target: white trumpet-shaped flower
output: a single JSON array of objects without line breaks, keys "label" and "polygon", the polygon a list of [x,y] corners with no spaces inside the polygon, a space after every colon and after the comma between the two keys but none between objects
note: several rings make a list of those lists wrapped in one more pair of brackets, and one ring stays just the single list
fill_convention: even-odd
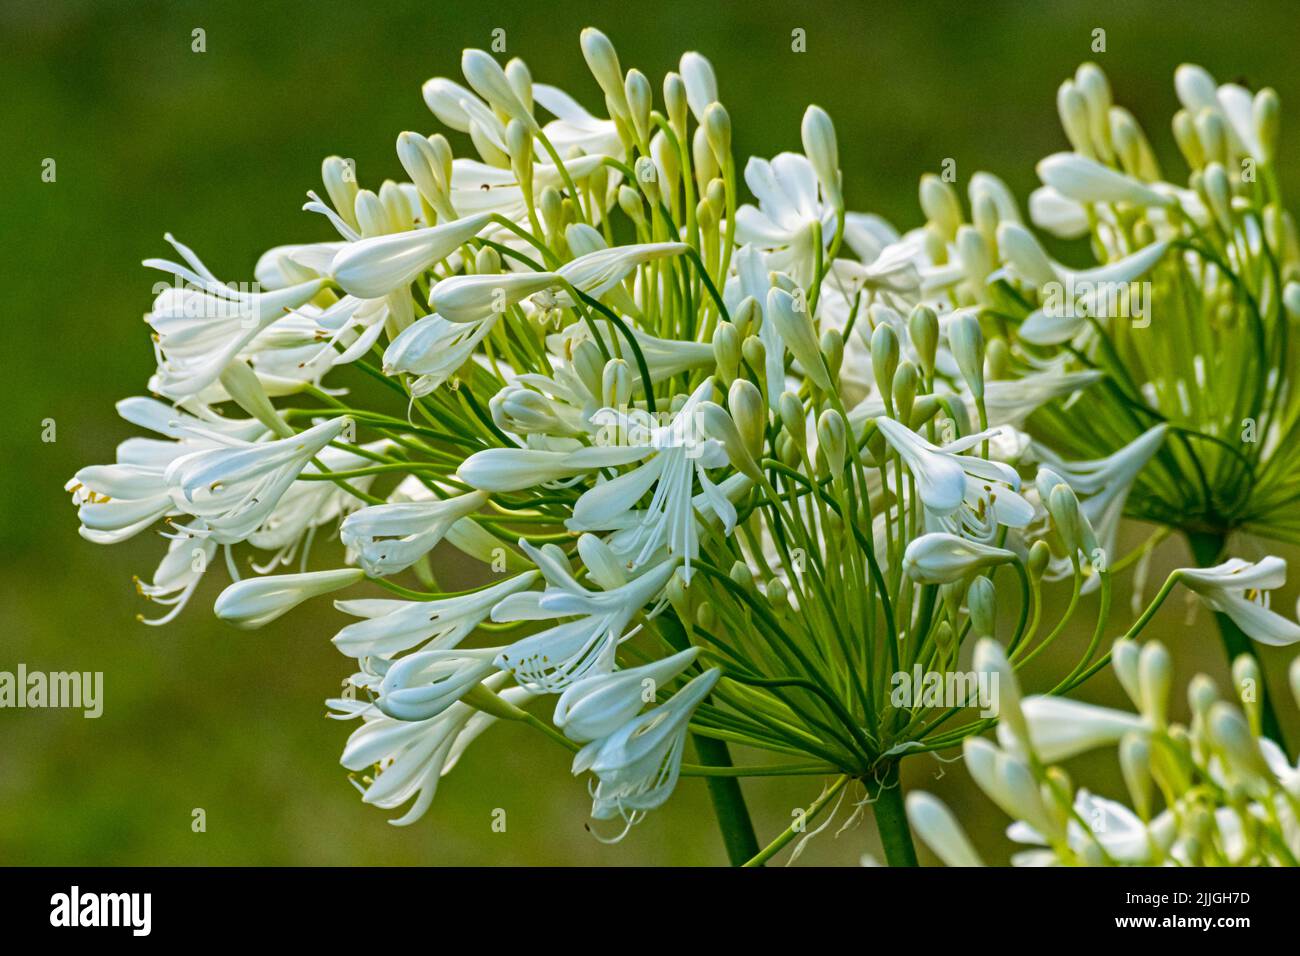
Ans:
[{"label": "white trumpet-shaped flower", "polygon": [[1199,596],[1204,603],[1214,610],[1229,616],[1245,634],[1262,643],[1277,646],[1287,646],[1300,641],[1300,625],[1271,610],[1269,592],[1284,586],[1286,576],[1286,561],[1280,557],[1268,556],[1254,564],[1235,557],[1209,568],[1183,568],[1176,572],[1182,583]]},{"label": "white trumpet-shaped flower", "polygon": [[1013,468],[1003,463],[960,453],[977,446],[997,430],[973,434],[942,446],[936,446],[904,425],[885,416],[875,418],[876,426],[900,456],[917,484],[918,495],[940,529],[981,541],[991,540],[1000,525],[1017,528],[1026,526],[1033,518],[1033,506],[1018,493],[1020,478]]},{"label": "white trumpet-shaped flower", "polygon": [[281,497],[313,457],[341,434],[350,419],[339,417],[287,438],[263,443],[245,443],[190,453],[172,462],[163,473],[174,503],[180,511],[202,520],[202,527],[191,525],[193,532],[210,536],[220,544],[229,544],[244,540],[261,526],[275,508]]},{"label": "white trumpet-shaped flower", "polygon": [[903,569],[913,580],[928,584],[938,584],[961,580],[970,574],[982,569],[1013,561],[1017,558],[1013,552],[946,532],[932,532],[913,539],[906,548],[903,561]]},{"label": "white trumpet-shaped flower", "polygon": [[412,601],[393,599],[362,599],[335,601],[337,610],[363,619],[342,628],[333,638],[333,642],[344,654],[357,659],[369,656],[387,657],[418,646],[434,649],[454,648],[489,616],[493,608],[505,597],[531,586],[539,575],[536,571],[528,571],[486,588],[451,597],[427,601]]},{"label": "white trumpet-shaped flower", "polygon": [[348,293],[366,299],[378,298],[404,288],[433,265],[450,255],[484,229],[490,220],[489,214],[479,214],[433,227],[361,239],[346,246],[336,254],[331,265],[331,276]]},{"label": "white trumpet-shaped flower", "polygon": [[277,619],[306,600],[350,586],[365,577],[361,569],[341,569],[295,574],[271,575],[244,579],[229,585],[218,597],[213,609],[218,617],[243,629],[257,629]]},{"label": "white trumpet-shaped flower", "polygon": [[359,561],[366,571],[377,576],[392,574],[408,568],[440,542],[454,523],[482,508],[489,496],[483,492],[473,492],[444,500],[408,501],[368,506],[349,515],[340,525],[340,537],[344,544],[357,552]]},{"label": "white trumpet-shaped flower", "polygon": [[647,703],[654,701],[658,689],[683,672],[698,657],[699,647],[693,647],[657,661],[608,673],[598,673],[571,684],[559,697],[552,720],[570,739],[584,743],[610,735],[637,715]]},{"label": "white trumpet-shaped flower", "polygon": [[620,585],[596,592],[579,584],[562,552],[550,545],[538,549],[521,540],[520,545],[537,566],[548,584],[543,591],[524,591],[507,596],[493,609],[492,620],[502,622],[572,618],[528,636],[508,647],[494,649],[494,663],[499,669],[511,671],[519,684],[541,693],[557,693],[592,673],[611,670],[613,663],[611,649],[628,636],[627,627],[636,613],[659,600],[678,563],[669,559]]},{"label": "white trumpet-shaped flower", "polygon": [[590,770],[599,779],[593,793],[592,817],[596,819],[610,819],[620,815],[630,826],[647,812],[661,806],[670,796],[679,775],[688,722],[701,701],[711,692],[721,673],[716,667],[698,675],[666,702],[632,720],[608,736],[590,742],[574,757],[573,772],[577,774]]}]

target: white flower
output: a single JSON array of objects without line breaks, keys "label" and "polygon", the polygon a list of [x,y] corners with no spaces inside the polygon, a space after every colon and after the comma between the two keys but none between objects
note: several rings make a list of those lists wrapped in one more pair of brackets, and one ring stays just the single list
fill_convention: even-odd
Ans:
[{"label": "white flower", "polygon": [[638,526],[624,542],[630,548],[640,547],[633,561],[634,567],[647,563],[664,547],[685,562],[684,576],[689,583],[692,561],[698,554],[698,534],[694,493],[696,479],[730,534],[736,518],[735,508],[705,472],[727,464],[726,454],[718,440],[705,437],[695,415],[698,407],[712,392],[713,380],[709,377],[695,391],[668,424],[659,426],[643,413],[605,408],[592,415],[592,424],[617,430],[620,441],[639,451],[643,464],[584,493],[573,506],[573,517],[565,523],[572,530],[606,530],[626,527],[624,519],[648,491],[654,489],[649,505],[640,513]]},{"label": "white flower", "polygon": [[1056,153],[1041,160],[1036,168],[1041,180],[1067,198],[1082,203],[1128,203],[1139,206],[1172,206],[1175,200],[1136,179],[1114,170],[1094,160],[1075,153]]},{"label": "white flower", "polygon": [[903,569],[912,579],[922,583],[937,584],[961,580],[974,571],[1015,560],[1016,556],[1013,552],[944,532],[933,532],[917,537],[908,543],[904,556]]},{"label": "white flower", "polygon": [[161,618],[148,619],[141,615],[137,617],[142,623],[157,626],[170,622],[184,609],[215,555],[217,543],[209,539],[179,534],[173,538],[166,554],[148,584],[136,578],[135,582],[138,592],[149,601],[171,607]]},{"label": "white flower", "polygon": [[[1049,764],[1058,762],[1098,747],[1115,745],[1129,732],[1148,733],[1150,727],[1142,717],[1128,712],[1103,707],[1052,695],[1026,697],[1020,702],[1033,751],[1042,762]],[[999,724],[998,731],[999,742],[1009,749],[1018,749],[1017,743],[1007,729]]]},{"label": "white flower", "polygon": [[[1067,842],[1075,853],[1082,854],[1085,848],[1095,840],[1110,858],[1121,864],[1150,865],[1153,839],[1166,850],[1176,830],[1170,825],[1173,819],[1167,811],[1146,824],[1129,808],[1118,802],[1093,795],[1081,788],[1075,796],[1074,810],[1078,819],[1070,818],[1067,828]],[[1007,828],[1007,836],[1017,843],[1042,846],[1048,842],[1038,829],[1026,822],[1018,821]],[[1045,849],[1020,852],[1011,859],[1014,866],[1034,866],[1053,865],[1056,861],[1056,853]],[[1080,819],[1090,828],[1085,831]]]},{"label": "white flower", "polygon": [[631,825],[647,812],[661,806],[671,794],[679,774],[686,734],[691,716],[698,705],[712,690],[721,673],[715,668],[698,675],[665,703],[637,717],[610,735],[587,744],[575,757],[572,769],[575,774],[590,770],[600,779],[593,792],[592,816],[596,819],[609,819],[620,815]]},{"label": "white flower", "polygon": [[1269,609],[1269,592],[1285,585],[1286,563],[1281,557],[1269,556],[1253,564],[1236,557],[1211,568],[1182,568],[1175,572],[1182,582],[1214,610],[1226,614],[1249,636],[1261,643],[1277,646],[1285,646],[1300,642],[1300,626]]},{"label": "white flower", "polygon": [[369,656],[390,657],[399,652],[423,645],[430,649],[454,648],[486,619],[500,599],[531,586],[538,576],[537,571],[529,571],[489,587],[456,596],[428,601],[411,601],[392,599],[363,599],[336,601],[335,606],[339,611],[365,619],[343,627],[332,641],[344,654],[357,659]]},{"label": "white flower", "polygon": [[901,457],[917,484],[918,493],[926,509],[941,529],[982,541],[991,540],[1000,525],[1016,528],[1026,526],[1034,517],[1033,507],[1018,493],[1020,478],[1013,468],[1003,463],[961,454],[997,432],[991,431],[974,434],[940,447],[935,445],[902,424],[884,416],[875,418],[876,426]]},{"label": "white flower", "polygon": [[816,251],[812,226],[821,222],[822,242],[827,245],[833,238],[836,212],[833,205],[821,201],[815,169],[805,156],[789,152],[779,154],[769,162],[752,156],[745,167],[744,177],[759,206],[743,205],[736,211],[736,238],[740,244],[751,244],[767,252],[768,269],[787,273],[799,284],[805,286],[811,281]]},{"label": "white flower", "polygon": [[511,671],[519,684],[538,692],[557,693],[591,673],[613,669],[613,648],[631,634],[624,634],[632,618],[647,605],[658,601],[678,562],[670,559],[646,570],[642,574],[616,586],[608,579],[598,582],[607,589],[593,592],[579,584],[562,552],[550,545],[538,549],[521,540],[520,545],[536,564],[548,584],[544,591],[528,591],[509,595],[498,603],[491,615],[494,622],[572,618],[524,638],[508,647],[495,648],[495,667]]},{"label": "white flower", "polygon": [[434,227],[366,238],[348,244],[335,255],[331,267],[331,275],[345,291],[360,298],[373,299],[404,288],[412,281],[474,237],[489,223],[489,215],[482,214],[457,220]]},{"label": "white flower", "polygon": [[653,700],[658,688],[666,684],[685,670],[698,657],[699,647],[692,647],[669,657],[640,666],[602,674],[594,674],[572,684],[562,693],[555,707],[553,721],[570,739],[584,743],[610,735],[637,715],[646,703]]},{"label": "white flower", "polygon": [[341,417],[317,425],[292,437],[263,443],[246,443],[190,453],[173,461],[163,474],[177,509],[204,521],[202,531],[195,524],[190,527],[197,533],[209,535],[219,543],[230,544],[244,540],[264,523],[283,495],[313,457],[340,435],[349,419]]},{"label": "white flower", "polygon": [[[327,702],[343,719],[360,716],[364,723],[350,736],[341,758],[342,766],[355,773],[371,772],[365,784],[354,781],[363,795],[363,802],[385,809],[394,809],[414,798],[414,802],[405,814],[390,822],[397,826],[409,825],[422,817],[432,802],[440,778],[451,771],[468,745],[497,719],[466,704],[456,703],[439,715],[420,721],[399,720],[388,716],[372,705],[344,698]],[[525,690],[511,687],[499,692],[503,699],[516,707],[534,696]]]},{"label": "white flower", "polygon": [[428,719],[445,711],[497,669],[491,661],[496,649],[456,649],[418,651],[394,661],[383,674],[376,705],[387,715],[401,720],[416,721]]},{"label": "white flower", "polygon": [[345,545],[357,551],[361,565],[370,575],[381,576],[394,574],[411,566],[442,540],[452,524],[480,509],[490,497],[485,492],[473,492],[448,499],[371,505],[349,515],[340,526],[340,537]]},{"label": "white flower", "polygon": [[213,609],[217,617],[244,629],[257,629],[275,620],[306,600],[350,586],[365,577],[361,569],[341,569],[295,574],[272,575],[245,579],[229,585],[217,598]]},{"label": "white flower", "polygon": [[[1125,446],[1106,458],[1086,461],[1067,462],[1046,448],[1035,444],[1034,449],[1039,458],[1067,483],[1081,498],[1080,510],[1090,525],[1105,556],[1115,556],[1120,525],[1128,495],[1137,476],[1163,444],[1168,428],[1164,423],[1153,427]],[[1052,578],[1072,574],[1073,563],[1066,559],[1055,564],[1051,571]],[[1100,581],[1091,575],[1085,586],[1085,591],[1091,591]]]},{"label": "white flower", "polygon": [[326,286],[326,280],[317,278],[269,292],[243,290],[221,283],[190,250],[167,234],[166,238],[193,269],[163,259],[147,259],[143,265],[169,272],[188,285],[169,288],[158,295],[146,320],[154,332],[158,357],[157,392],[178,401],[192,398],[214,383],[230,363],[261,332],[293,310],[304,305]]}]

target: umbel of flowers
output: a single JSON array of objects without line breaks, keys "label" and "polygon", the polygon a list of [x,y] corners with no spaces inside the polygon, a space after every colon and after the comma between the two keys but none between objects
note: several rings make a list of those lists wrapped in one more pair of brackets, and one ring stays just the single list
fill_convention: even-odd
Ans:
[{"label": "umbel of flowers", "polygon": [[[890,863],[915,862],[897,768],[908,755],[953,748],[994,724],[997,704],[898,691],[905,675],[962,676],[963,647],[996,640],[1008,670],[1021,667],[1059,639],[1088,589],[1101,595],[1076,663],[1043,691],[1063,694],[1103,666],[1112,573],[1095,555],[1109,548],[1127,496],[1166,447],[1171,426],[1158,421],[1106,459],[1077,462],[1061,451],[1032,454],[1019,426],[1034,413],[1096,393],[1105,369],[1048,362],[1005,378],[1008,349],[963,295],[986,296],[988,275],[951,280],[955,258],[929,266],[883,221],[846,210],[834,126],[817,106],[803,115],[802,151],[735,163],[729,118],[708,60],[689,52],[657,90],[639,70],[624,70],[605,35],[587,29],[580,46],[604,100],[600,116],[533,76],[523,62],[466,50],[463,81],[430,79],[423,97],[442,127],[477,155],[455,157],[446,134],[400,133],[396,151],[409,180],[365,188],[349,162],[324,160],[324,196],[307,196],[336,238],[276,246],[260,257],[251,286],[225,284],[171,236],[178,259],[146,262],[176,278],[148,315],[158,364],[146,397],[120,402],[121,417],[151,434],[123,441],[114,464],[83,468],[69,484],[86,539],[109,544],[158,527],[171,544],[142,595],[175,619],[213,565],[231,576],[215,613],[240,627],[264,627],[309,599],[330,595],[346,620],[332,638],[354,670],[330,708],[355,724],[341,758],[366,802],[415,822],[470,742],[498,720],[526,726],[591,782],[593,833],[612,840],[668,800],[681,776],[706,777],[732,861],[762,863],[796,837],[795,827],[760,848],[739,788],[740,778],[797,774],[824,780],[810,816],[855,789],[870,803]],[[1281,583],[1284,567],[1235,563],[1174,576],[1129,633],[1135,637],[1179,580],[1217,609],[1265,629],[1283,626],[1253,596]],[[1017,220],[1003,184],[983,173],[971,184],[983,222]],[[433,568],[457,554],[480,570],[481,586],[452,594],[439,586]],[[1044,601],[1044,579],[1072,581],[1069,603]],[[359,382],[380,400],[353,399]],[[946,239],[971,247],[960,226]]]}]

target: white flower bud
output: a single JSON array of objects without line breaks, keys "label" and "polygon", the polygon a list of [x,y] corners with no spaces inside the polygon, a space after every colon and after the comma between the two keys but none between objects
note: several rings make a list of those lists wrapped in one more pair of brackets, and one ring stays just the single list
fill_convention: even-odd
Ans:
[{"label": "white flower bud", "polygon": [[840,185],[839,160],[836,133],[829,115],[819,107],[811,104],[805,112],[801,126],[801,136],[805,154],[811,164],[819,182],[823,196],[830,205],[837,209],[842,208],[843,200]]},{"label": "white flower bud", "polygon": [[269,575],[243,579],[227,587],[218,597],[214,606],[216,616],[241,628],[255,629],[275,620],[306,600],[347,587],[359,581],[366,575],[360,568],[339,569],[299,574]]}]

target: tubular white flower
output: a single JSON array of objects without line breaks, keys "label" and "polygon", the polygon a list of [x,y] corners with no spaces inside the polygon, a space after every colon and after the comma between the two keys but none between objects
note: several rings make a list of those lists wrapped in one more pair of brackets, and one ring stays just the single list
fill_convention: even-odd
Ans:
[{"label": "tubular white flower", "polygon": [[688,51],[679,58],[679,72],[685,87],[689,107],[697,122],[702,123],[704,114],[708,107],[718,100],[718,90],[715,72],[709,60],[697,52]]},{"label": "tubular white flower", "polygon": [[593,793],[592,817],[599,820],[621,816],[630,826],[647,812],[662,805],[670,796],[678,778],[689,720],[699,704],[712,690],[722,672],[715,668],[698,675],[666,702],[634,719],[612,734],[587,744],[575,757],[573,767],[575,775],[590,769],[599,779]]},{"label": "tubular white flower", "polygon": [[359,569],[345,568],[315,572],[264,576],[244,579],[228,586],[217,598],[214,608],[217,617],[243,629],[257,629],[277,619],[306,600],[350,586],[363,578],[365,573]]},{"label": "tubular white flower", "polygon": [[538,572],[528,571],[486,588],[452,597],[428,601],[411,601],[391,599],[363,599],[336,601],[335,606],[339,611],[364,619],[341,629],[331,640],[344,654],[358,659],[370,656],[388,657],[421,645],[430,650],[454,648],[489,616],[493,608],[505,597],[529,587],[537,580]]},{"label": "tubular white flower", "polygon": [[603,591],[591,591],[579,584],[562,553],[550,545],[537,550],[521,539],[520,545],[537,565],[548,585],[543,592],[526,591],[507,596],[492,610],[492,621],[501,622],[576,617],[541,631],[504,648],[495,649],[495,667],[511,671],[519,684],[541,693],[557,693],[591,673],[609,671],[613,665],[611,652],[624,638],[630,620],[647,605],[659,600],[678,563],[670,559],[650,568],[626,583]]},{"label": "tubular white flower", "polygon": [[941,447],[934,445],[902,424],[884,416],[875,418],[876,426],[901,457],[917,484],[918,492],[928,512],[936,518],[942,529],[981,540],[991,540],[999,524],[1014,528],[1026,526],[1033,519],[1033,507],[1018,493],[1020,478],[1013,468],[1002,463],[960,454],[995,434],[996,430],[970,435]]},{"label": "tubular white flower", "polygon": [[[456,703],[440,714],[422,721],[399,720],[388,716],[374,706],[347,699],[338,699],[327,702],[343,719],[360,716],[364,722],[349,738],[340,760],[342,766],[355,773],[373,773],[367,785],[356,783],[365,803],[387,810],[395,809],[415,798],[407,812],[390,822],[396,826],[406,826],[420,819],[432,804],[440,778],[451,771],[468,745],[498,719],[462,703]],[[512,687],[499,691],[501,698],[518,707],[533,696],[525,689]]]},{"label": "tubular white flower", "polygon": [[658,687],[663,686],[680,674],[697,658],[700,648],[692,647],[661,660],[607,674],[594,674],[570,685],[559,697],[552,720],[570,739],[584,743],[608,736],[627,723],[640,712],[646,703],[653,700]]},{"label": "tubular white flower", "polygon": [[164,477],[175,505],[180,511],[203,520],[203,529],[191,525],[195,533],[209,535],[220,544],[230,544],[243,540],[260,527],[277,505],[281,497],[313,457],[341,434],[349,419],[341,417],[317,425],[292,437],[258,444],[242,443],[229,447],[193,452],[175,460],[166,469]]},{"label": "tubular white flower", "polygon": [[428,650],[411,653],[393,662],[383,675],[376,706],[388,716],[407,721],[426,720],[444,712],[497,669],[492,662],[494,649],[456,649]]},{"label": "tubular white flower", "polygon": [[984,864],[963,830],[947,806],[930,794],[922,791],[912,791],[905,800],[908,819],[913,828],[930,849],[949,867],[983,867]]},{"label": "tubular white flower", "polygon": [[1183,584],[1199,596],[1204,603],[1214,610],[1226,614],[1250,637],[1261,643],[1277,646],[1286,646],[1300,642],[1300,625],[1283,617],[1269,609],[1269,592],[1285,585],[1286,563],[1281,557],[1269,556],[1254,564],[1236,557],[1210,568],[1183,568],[1176,571]]},{"label": "tubular white flower", "polygon": [[382,576],[396,573],[411,566],[442,540],[452,524],[482,508],[489,498],[487,493],[478,491],[448,499],[371,505],[349,515],[340,526],[340,538],[347,547],[356,551],[362,567],[371,575]]},{"label": "tubular white flower", "polygon": [[[1149,733],[1150,727],[1143,718],[1134,714],[1055,696],[1045,695],[1025,698],[1020,703],[1034,753],[1044,763],[1056,763],[1099,747],[1116,745],[1128,732]],[[998,740],[1005,748],[1014,745],[1008,729],[998,726]]]},{"label": "tubular white flower", "polygon": [[982,569],[1013,561],[1017,558],[1013,552],[945,532],[931,532],[910,541],[904,555],[903,567],[908,576],[921,583],[938,584],[961,580],[969,574]]},{"label": "tubular white flower", "polygon": [[347,292],[361,298],[377,298],[404,288],[425,271],[454,252],[463,244],[479,234],[489,222],[488,214],[479,214],[434,227],[362,239],[349,244],[337,253],[331,265],[331,276]]},{"label": "tubular white flower", "polygon": [[1041,180],[1064,196],[1080,203],[1128,203],[1140,206],[1169,206],[1175,203],[1174,199],[1151,188],[1138,180],[1113,170],[1095,160],[1073,153],[1056,153],[1040,161],[1036,168]]}]

